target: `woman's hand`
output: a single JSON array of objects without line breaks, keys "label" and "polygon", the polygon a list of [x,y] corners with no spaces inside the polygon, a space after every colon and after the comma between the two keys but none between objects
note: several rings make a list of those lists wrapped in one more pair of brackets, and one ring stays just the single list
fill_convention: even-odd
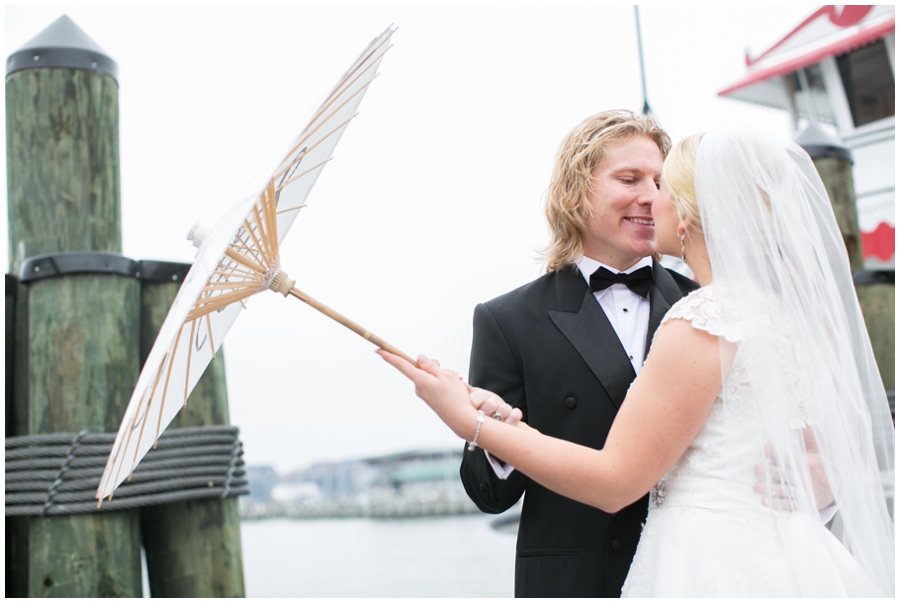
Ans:
[{"label": "woman's hand", "polygon": [[375,352],[397,369],[414,383],[416,395],[426,402],[445,424],[460,438],[471,441],[475,433],[478,414],[477,409],[470,401],[469,394],[472,388],[463,382],[457,373],[440,367],[439,363],[422,356],[418,357],[418,368],[405,360],[384,350],[379,349]]},{"label": "woman's hand", "polygon": [[521,420],[523,415],[521,409],[515,408],[506,403],[497,395],[490,391],[479,388],[474,388],[470,387],[471,391],[469,396],[471,402],[475,409],[483,411],[488,416],[512,425],[516,425]]}]

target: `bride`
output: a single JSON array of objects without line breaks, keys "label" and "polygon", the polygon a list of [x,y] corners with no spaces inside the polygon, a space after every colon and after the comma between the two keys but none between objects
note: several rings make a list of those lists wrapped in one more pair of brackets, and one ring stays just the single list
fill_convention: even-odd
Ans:
[{"label": "bride", "polygon": [[467,387],[456,374],[423,357],[417,368],[384,351],[378,353],[414,382],[416,391],[456,434],[506,461],[533,480],[565,496],[613,513],[651,491],[651,507],[622,596],[894,596],[894,532],[881,477],[893,481],[893,429],[886,399],[854,291],[847,257],[826,192],[808,156],[797,145],[779,143],[750,132],[724,130],[688,138],[677,145],[664,163],[662,188],[652,208],[658,251],[683,257],[702,286],[669,309],[638,379],[633,384],[601,451],[592,449],[485,418],[502,402],[489,392]]}]

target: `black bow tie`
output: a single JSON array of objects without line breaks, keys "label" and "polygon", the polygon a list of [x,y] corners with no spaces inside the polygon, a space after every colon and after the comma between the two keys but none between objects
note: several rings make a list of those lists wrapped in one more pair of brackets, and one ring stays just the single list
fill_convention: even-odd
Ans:
[{"label": "black bow tie", "polygon": [[646,298],[649,293],[652,281],[652,270],[650,266],[645,266],[629,274],[621,273],[615,274],[600,266],[590,277],[590,287],[593,292],[602,291],[614,284],[623,284],[636,294],[642,297]]}]

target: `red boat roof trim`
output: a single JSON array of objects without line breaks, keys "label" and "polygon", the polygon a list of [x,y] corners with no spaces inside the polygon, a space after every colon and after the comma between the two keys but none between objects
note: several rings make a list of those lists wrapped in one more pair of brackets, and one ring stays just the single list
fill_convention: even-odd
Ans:
[{"label": "red boat roof trim", "polygon": [[873,5],[847,5],[840,11],[833,5],[825,5],[811,15],[778,42],[753,60],[746,54],[745,59],[748,68],[774,52],[789,41],[802,30],[822,16],[827,15],[830,22],[838,27],[850,27],[859,23],[871,12]]},{"label": "red boat roof trim", "polygon": [[[779,64],[752,72],[736,83],[719,92],[717,96],[726,96],[731,93],[759,82],[788,74],[819,62],[826,57],[840,55],[875,41],[894,30],[895,26],[895,18],[891,19],[876,26],[859,32],[854,35]],[[775,48],[772,49],[757,59],[757,61]]]}]

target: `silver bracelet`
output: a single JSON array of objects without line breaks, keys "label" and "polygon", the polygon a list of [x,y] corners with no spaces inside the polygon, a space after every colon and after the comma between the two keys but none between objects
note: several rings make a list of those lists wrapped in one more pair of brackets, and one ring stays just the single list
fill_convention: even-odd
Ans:
[{"label": "silver bracelet", "polygon": [[482,425],[485,419],[485,413],[481,410],[479,410],[478,413],[476,429],[473,439],[468,446],[468,451],[474,451],[476,447],[477,443],[477,439]]}]

